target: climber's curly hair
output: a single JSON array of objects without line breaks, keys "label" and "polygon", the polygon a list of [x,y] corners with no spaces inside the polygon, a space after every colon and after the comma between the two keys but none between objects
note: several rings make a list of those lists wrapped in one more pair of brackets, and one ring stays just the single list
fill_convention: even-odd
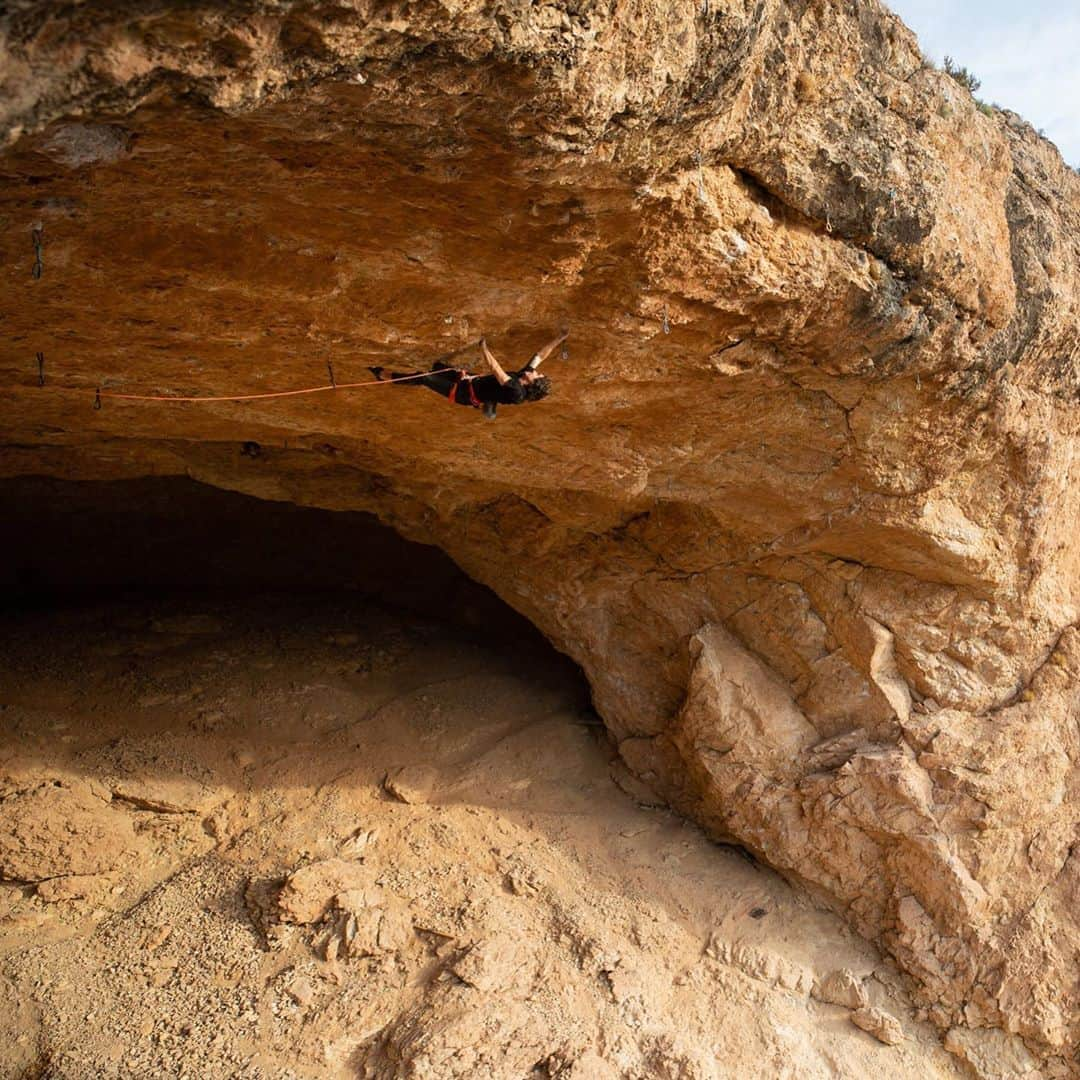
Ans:
[{"label": "climber's curly hair", "polygon": [[523,387],[525,397],[525,401],[538,401],[549,395],[551,391],[551,386],[549,378],[545,376],[541,376],[527,385]]}]

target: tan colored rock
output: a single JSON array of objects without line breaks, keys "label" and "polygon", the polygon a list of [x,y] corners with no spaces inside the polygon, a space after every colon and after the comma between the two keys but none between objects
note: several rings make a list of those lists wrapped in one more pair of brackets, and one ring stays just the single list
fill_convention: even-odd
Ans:
[{"label": "tan colored rock", "polygon": [[199,782],[185,777],[155,776],[132,776],[114,781],[108,785],[114,798],[130,804],[139,809],[157,813],[198,814],[208,813],[220,799],[219,793]]},{"label": "tan colored rock", "polygon": [[861,980],[850,970],[843,969],[833,971],[815,983],[811,995],[820,1001],[857,1010],[865,1008],[868,1004],[868,997]]},{"label": "tan colored rock", "polygon": [[359,863],[333,858],[313,862],[290,873],[281,887],[276,900],[277,914],[281,921],[303,925],[318,922],[334,903],[337,896],[350,890],[359,890],[370,883],[371,871]]},{"label": "tan colored rock", "polygon": [[385,952],[394,952],[406,946],[413,938],[413,925],[408,906],[395,896],[389,895],[380,889],[368,887],[361,889],[350,889],[337,894],[333,901],[333,911],[338,914],[337,929],[341,939],[340,951],[346,956],[376,955]]},{"label": "tan colored rock", "polygon": [[851,1019],[856,1026],[872,1035],[885,1045],[894,1046],[903,1041],[904,1033],[899,1021],[894,1016],[876,1007],[862,1007],[852,1012]]},{"label": "tan colored rock", "polygon": [[404,803],[427,803],[438,786],[439,777],[436,771],[422,764],[413,764],[400,767],[387,774],[382,785],[391,796]]},{"label": "tan colored rock", "polygon": [[357,911],[348,913],[340,930],[341,942],[339,952],[346,956],[357,956],[374,955],[384,950],[379,941],[380,926],[383,920],[383,910],[378,907],[364,907]]},{"label": "tan colored rock", "polygon": [[168,924],[163,924],[153,929],[148,936],[145,942],[146,949],[152,952],[163,945],[171,936],[173,932],[173,927]]},{"label": "tan colored rock", "polygon": [[[124,854],[135,850],[137,845],[129,818],[94,794],[90,784],[78,778],[37,779],[0,795],[0,879],[41,883],[44,879],[93,876],[119,866]],[[57,884],[51,891],[61,892],[65,886]]]},{"label": "tan colored rock", "polygon": [[562,1065],[552,1074],[562,1080],[617,1080],[619,1074],[613,1066],[593,1050],[587,1050],[580,1056]]},{"label": "tan colored rock", "polygon": [[955,1028],[947,1032],[944,1039],[945,1048],[968,1064],[982,1080],[1025,1080],[1039,1075],[1037,1063],[1020,1039],[997,1029],[976,1030],[965,1028]]},{"label": "tan colored rock", "polygon": [[109,879],[103,875],[71,875],[39,881],[35,890],[37,895],[47,902],[53,903],[62,901],[87,900],[95,900],[103,896],[109,885]]},{"label": "tan colored rock", "polygon": [[617,759],[612,762],[611,769],[611,777],[621,790],[638,804],[643,806],[652,807],[664,805],[663,800],[639,777],[629,770],[623,761]]},{"label": "tan colored rock", "polygon": [[376,940],[379,950],[393,952],[403,948],[413,939],[413,922],[407,906],[399,900],[395,900],[382,909]]},{"label": "tan colored rock", "polygon": [[384,905],[386,898],[382,889],[371,885],[365,885],[364,887],[346,889],[336,894],[333,899],[335,908],[347,914],[359,915],[371,909],[380,908]]},{"label": "tan colored rock", "polygon": [[[242,823],[226,846],[202,847],[199,821],[102,805],[139,823],[155,847],[122,874],[111,910],[85,922],[20,886],[0,885],[0,1042],[15,1073],[40,1071],[42,1047],[51,1048],[49,1069],[62,1076],[235,1076],[257,1041],[259,1069],[268,1074],[429,1077],[655,1078],[713,1080],[797,1070],[800,1080],[956,1080],[966,1067],[939,1046],[927,1025],[910,1021],[911,1040],[899,1053],[828,1017],[807,995],[806,976],[829,964],[861,973],[874,963],[872,950],[798,892],[670,814],[636,806],[610,779],[610,747],[592,731],[576,673],[529,640],[534,667],[506,663],[502,646],[469,641],[467,670],[459,631],[347,602],[368,641],[400,637],[403,660],[378,681],[326,676],[320,658],[330,654],[316,597],[306,593],[272,603],[276,624],[267,623],[262,598],[222,597],[220,608],[244,617],[228,648],[245,663],[217,665],[214,641],[184,645],[183,664],[205,670],[208,695],[228,701],[242,721],[251,707],[266,725],[259,769],[230,795],[229,810]],[[57,647],[54,619],[20,622],[20,641],[0,658],[0,682],[27,705],[69,694],[68,670],[95,654],[101,626],[119,609],[84,610],[62,645],[65,661],[26,676],[24,659]],[[340,852],[348,839],[377,829],[378,841],[364,849],[366,881],[335,893],[318,923],[278,925],[279,868],[298,851]],[[137,704],[114,689],[130,658],[120,654],[80,688],[78,742],[63,747],[84,763],[111,731],[124,730],[133,759],[163,755],[160,720],[140,731]],[[454,780],[454,799],[406,809],[371,790],[388,765],[420,754]],[[174,716],[170,760],[194,774],[225,767],[235,747],[253,743],[246,722],[208,739],[188,731],[182,713]],[[905,984],[884,959],[875,969],[875,1003],[906,1019],[913,1006]],[[350,874],[312,863],[290,876],[306,897],[324,896]],[[137,658],[142,677],[156,683],[178,662],[171,648]],[[251,677],[250,661],[278,655],[281,696]],[[0,748],[19,748],[26,712],[8,705]],[[540,886],[517,896],[506,888],[506,874],[517,869]],[[335,739],[342,717],[365,718]],[[342,601],[331,597],[323,610],[337,616]],[[433,671],[464,675],[432,683]],[[316,714],[310,698],[335,705]]]},{"label": "tan colored rock", "polygon": [[[5,155],[0,314],[5,328],[2,474],[88,479],[180,475],[258,497],[374,513],[408,537],[437,545],[531,620],[587,673],[595,703],[630,766],[671,804],[813,890],[916,979],[943,1028],[979,1023],[1019,1032],[1041,1059],[1073,1059],[1080,1044],[1078,885],[1080,574],[1076,328],[1080,291],[1080,178],[1016,114],[982,110],[949,76],[924,65],[915,37],[879,4],[731,4],[706,16],[699,1],[614,8],[536,6],[529,19],[503,18],[467,0],[401,10],[362,2],[340,17],[308,4],[253,3],[243,13],[199,3],[145,17],[125,6],[38,4],[3,29]],[[368,363],[419,364],[488,336],[497,354],[522,362],[564,321],[573,327],[569,360],[550,359],[554,396],[486,424],[421,389],[377,388],[226,405],[93,401],[94,389],[215,395],[318,386],[330,361],[340,382],[364,380]],[[30,876],[102,870],[65,839],[60,857],[37,861],[38,842],[7,850]],[[33,225],[42,223],[42,275],[31,275]],[[36,386],[34,350],[46,355],[50,382]],[[403,780],[401,790],[420,803],[430,792]]]},{"label": "tan colored rock", "polygon": [[311,1004],[316,995],[316,990],[310,979],[301,976],[290,982],[287,992],[296,1004],[305,1007]]},{"label": "tan colored rock", "polygon": [[706,955],[736,968],[749,977],[779,987],[802,994],[810,993],[814,984],[812,974],[808,968],[783,957],[772,951],[741,943],[731,943],[714,934],[706,949]]},{"label": "tan colored rock", "polygon": [[515,934],[508,933],[471,944],[451,965],[451,969],[462,982],[484,994],[498,994],[516,983],[528,984],[532,977],[535,963],[524,943]]}]

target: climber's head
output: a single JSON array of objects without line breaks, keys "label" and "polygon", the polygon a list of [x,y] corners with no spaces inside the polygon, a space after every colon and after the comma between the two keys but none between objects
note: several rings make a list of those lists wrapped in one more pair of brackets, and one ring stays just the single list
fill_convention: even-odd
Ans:
[{"label": "climber's head", "polygon": [[524,391],[525,401],[538,401],[549,395],[551,389],[550,380],[545,376],[540,375],[533,371],[527,371],[518,378]]}]

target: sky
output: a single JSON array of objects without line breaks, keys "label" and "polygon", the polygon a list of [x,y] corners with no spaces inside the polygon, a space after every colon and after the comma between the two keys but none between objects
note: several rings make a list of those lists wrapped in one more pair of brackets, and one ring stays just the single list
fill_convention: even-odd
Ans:
[{"label": "sky", "polygon": [[1080,168],[1080,4],[1075,0],[886,0],[887,5],[917,33],[923,51],[940,66],[946,53],[983,82],[976,97],[1017,112],[1056,143],[1067,163]]}]

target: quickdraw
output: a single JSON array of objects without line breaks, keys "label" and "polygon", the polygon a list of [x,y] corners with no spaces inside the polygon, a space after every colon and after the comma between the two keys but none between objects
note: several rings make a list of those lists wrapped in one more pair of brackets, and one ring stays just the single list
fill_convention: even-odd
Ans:
[{"label": "quickdraw", "polygon": [[44,230],[43,226],[39,224],[32,229],[32,242],[34,250],[35,259],[32,270],[32,275],[35,280],[39,280],[42,276],[44,268],[43,257],[43,238]]}]

